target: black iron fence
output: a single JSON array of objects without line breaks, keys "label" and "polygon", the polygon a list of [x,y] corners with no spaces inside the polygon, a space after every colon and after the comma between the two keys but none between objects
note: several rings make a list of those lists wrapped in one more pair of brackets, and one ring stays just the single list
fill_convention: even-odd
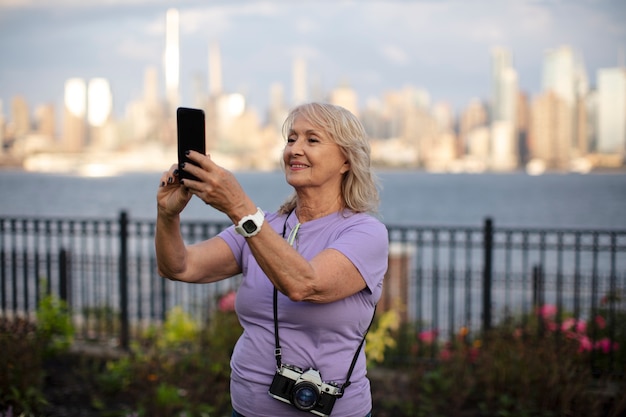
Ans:
[{"label": "black iron fence", "polygon": [[[390,241],[389,267],[379,311],[395,308],[401,311],[402,319],[422,330],[435,331],[442,338],[453,337],[461,328],[484,331],[508,316],[527,316],[540,306],[553,306],[557,311],[582,320],[592,320],[600,310],[609,315],[608,322],[615,326],[617,314],[626,310],[626,230],[542,229],[496,227],[490,218],[477,227],[453,227],[388,225]],[[103,341],[127,348],[130,340],[151,324],[163,322],[168,311],[175,306],[180,306],[198,320],[209,320],[221,296],[237,288],[238,278],[212,284],[196,285],[174,282],[160,278],[157,273],[153,241],[155,225],[153,221],[130,219],[126,212],[120,212],[118,219],[0,218],[0,315],[34,317],[39,301],[44,294],[54,294],[67,301],[79,338]],[[182,225],[184,239],[190,243],[213,236],[228,226],[227,222],[201,222],[185,221]]]}]

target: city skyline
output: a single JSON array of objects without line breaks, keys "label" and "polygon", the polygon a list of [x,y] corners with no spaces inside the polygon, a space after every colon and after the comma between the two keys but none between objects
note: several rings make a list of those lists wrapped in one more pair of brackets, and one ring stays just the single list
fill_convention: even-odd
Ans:
[{"label": "city skyline", "polygon": [[[180,103],[191,105],[198,78],[205,91],[209,89],[208,65],[210,44],[219,42],[223,70],[222,89],[226,92],[244,94],[250,107],[262,114],[267,110],[272,85],[279,82],[286,88],[285,97],[293,98],[292,83],[293,62],[299,58],[305,62],[309,85],[327,92],[345,83],[358,93],[361,106],[369,98],[410,85],[428,92],[433,102],[448,102],[458,113],[474,99],[487,102],[491,99],[490,56],[493,47],[503,47],[511,51],[511,66],[517,70],[519,89],[532,96],[541,92],[542,63],[548,51],[568,44],[582,59],[594,88],[598,69],[622,65],[626,31],[621,22],[626,19],[626,7],[617,1],[578,1],[563,3],[557,2],[513,1],[504,4],[484,1],[473,2],[471,7],[458,1],[424,2],[419,1],[314,3],[307,1],[292,5],[274,1],[211,2],[185,1],[176,3],[180,18]],[[163,57],[166,21],[165,14],[172,3],[135,1],[126,6],[98,0],[82,6],[72,0],[47,2],[41,5],[31,1],[0,2],[0,97],[7,115],[12,96],[23,95],[31,108],[49,102],[61,109],[64,82],[71,78],[106,78],[112,87],[114,116],[122,116],[128,103],[141,97],[144,73],[148,67],[157,67],[161,94],[165,97],[165,73]]]}]

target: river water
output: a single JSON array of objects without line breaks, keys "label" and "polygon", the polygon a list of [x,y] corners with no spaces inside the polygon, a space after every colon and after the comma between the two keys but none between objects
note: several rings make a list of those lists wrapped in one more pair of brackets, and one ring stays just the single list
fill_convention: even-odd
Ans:
[{"label": "river water", "polygon": [[[412,171],[377,172],[382,185],[380,215],[386,224],[461,226],[476,226],[481,224],[489,216],[497,226],[525,227],[626,229],[626,174],[550,174],[531,176],[524,173],[490,174],[436,174]],[[159,173],[135,173],[98,178],[16,171],[0,171],[0,215],[9,216],[115,218],[121,210],[126,210],[132,218],[154,218],[156,211],[155,195],[160,177]],[[275,210],[291,191],[281,172],[237,172],[237,177],[259,207],[269,211]],[[194,198],[184,213],[183,218],[193,219],[222,220],[225,216]]]}]

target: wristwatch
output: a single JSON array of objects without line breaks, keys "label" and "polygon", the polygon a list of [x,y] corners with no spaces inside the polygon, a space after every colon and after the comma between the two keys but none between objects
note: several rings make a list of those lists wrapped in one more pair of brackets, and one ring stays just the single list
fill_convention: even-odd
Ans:
[{"label": "wristwatch", "polygon": [[254,236],[259,232],[264,221],[265,215],[262,209],[257,207],[257,212],[253,214],[244,216],[235,227],[235,231],[239,234],[247,238]]}]

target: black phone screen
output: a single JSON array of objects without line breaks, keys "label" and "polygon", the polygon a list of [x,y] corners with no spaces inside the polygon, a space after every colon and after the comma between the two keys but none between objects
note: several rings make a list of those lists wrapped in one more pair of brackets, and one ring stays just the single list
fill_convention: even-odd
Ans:
[{"label": "black phone screen", "polygon": [[206,155],[205,122],[205,115],[203,110],[191,108],[179,107],[177,110],[177,125],[178,147],[179,178],[197,180],[197,178],[181,169],[181,163],[190,163],[196,165],[193,161],[189,160],[185,154],[186,151],[193,150]]}]

